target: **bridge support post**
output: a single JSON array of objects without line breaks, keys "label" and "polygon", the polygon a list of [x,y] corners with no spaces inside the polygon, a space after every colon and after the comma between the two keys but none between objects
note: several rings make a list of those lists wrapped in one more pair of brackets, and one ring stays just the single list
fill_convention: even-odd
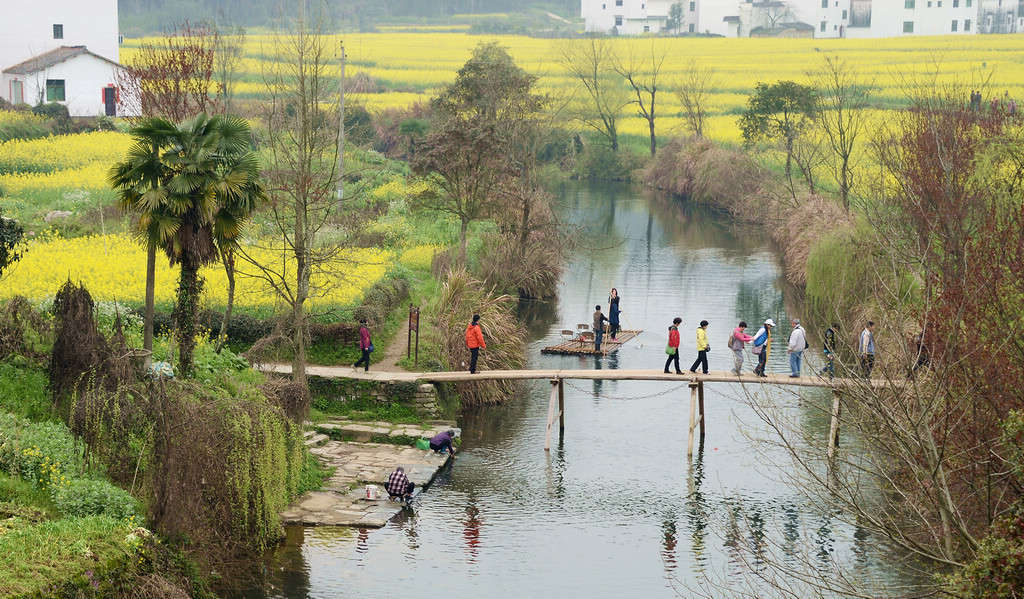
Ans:
[{"label": "bridge support post", "polygon": [[704,392],[704,385],[703,381],[698,381],[698,419],[699,423],[700,443],[702,446],[705,439],[705,415]]},{"label": "bridge support post", "polygon": [[687,456],[691,458],[693,454],[694,438],[696,426],[698,389],[698,382],[692,382],[688,385],[691,391],[689,415],[688,440],[687,451]]},{"label": "bridge support post", "polygon": [[560,382],[561,381],[554,379],[550,380],[551,388],[548,411],[546,432],[545,451],[550,451],[551,441],[551,433],[554,422],[555,416],[556,403],[558,403]]},{"label": "bridge support post", "polygon": [[831,421],[828,442],[827,456],[829,461],[833,459],[836,451],[839,445],[840,423],[841,411],[841,392],[837,389],[833,389],[833,403],[831,413]]},{"label": "bridge support post", "polygon": [[558,399],[559,421],[559,427],[560,439],[564,436],[565,422],[564,413],[565,415],[564,394],[564,384],[563,379],[558,379]]}]

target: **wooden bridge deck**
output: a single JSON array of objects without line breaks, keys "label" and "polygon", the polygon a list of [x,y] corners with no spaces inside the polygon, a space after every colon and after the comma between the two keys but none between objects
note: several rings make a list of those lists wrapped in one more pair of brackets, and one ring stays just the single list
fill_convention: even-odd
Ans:
[{"label": "wooden bridge deck", "polygon": [[[467,371],[439,372],[365,372],[346,367],[307,366],[307,374],[327,378],[344,378],[383,382],[420,382],[424,383],[465,382],[481,380],[628,380],[707,383],[734,383],[760,385],[835,388],[859,387],[869,385],[873,387],[891,387],[893,382],[880,379],[837,378],[833,379],[816,376],[805,376],[793,378],[786,374],[769,374],[765,377],[759,377],[751,373],[745,373],[740,376],[724,371],[713,371],[706,375],[700,373],[666,374],[659,370],[598,370],[554,369],[518,370],[482,370],[473,375]],[[291,374],[291,365],[275,364],[262,366],[260,370],[282,374]]]},{"label": "wooden bridge deck", "polygon": [[[307,375],[331,378],[344,378],[391,383],[405,382],[423,383],[467,382],[485,380],[547,380],[552,384],[548,408],[545,450],[550,450],[552,431],[557,426],[560,434],[564,434],[565,422],[564,380],[626,380],[680,382],[688,383],[690,390],[690,400],[687,455],[692,457],[694,440],[699,428],[699,441],[703,444],[706,428],[704,390],[704,383],[730,383],[734,384],[830,388],[833,392],[833,397],[827,453],[830,461],[838,447],[841,410],[841,394],[843,390],[862,387],[887,388],[900,386],[900,382],[877,379],[849,378],[832,379],[818,376],[791,377],[785,374],[772,374],[762,377],[747,373],[738,376],[730,372],[667,374],[659,370],[586,370],[564,369],[510,370],[484,370],[472,375],[468,371],[448,372],[365,372],[347,367],[308,366]],[[289,374],[292,368],[288,365],[264,365],[259,368],[265,372]]]},{"label": "wooden bridge deck", "polygon": [[593,340],[583,341],[578,338],[554,345],[545,347],[541,350],[541,354],[574,355],[585,355],[604,356],[619,349],[623,345],[638,336],[643,330],[619,330],[614,340],[605,334],[602,341],[602,348],[599,352],[595,350]]}]

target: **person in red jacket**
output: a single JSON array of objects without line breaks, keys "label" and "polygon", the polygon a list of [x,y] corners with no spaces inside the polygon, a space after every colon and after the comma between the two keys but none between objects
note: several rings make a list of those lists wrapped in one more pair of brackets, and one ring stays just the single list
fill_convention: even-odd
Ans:
[{"label": "person in red jacket", "polygon": [[361,352],[361,359],[354,364],[353,368],[357,370],[360,365],[364,366],[364,372],[368,370],[370,363],[370,355],[373,350],[373,346],[366,319],[360,320],[359,337],[359,348]]},{"label": "person in red jacket", "polygon": [[475,314],[470,325],[468,325],[465,335],[466,345],[469,349],[471,354],[470,366],[469,370],[471,374],[475,374],[480,349],[487,347],[483,336],[481,327],[479,324],[480,316]]},{"label": "person in red jacket", "polygon": [[669,374],[669,365],[674,362],[675,370],[675,374],[682,374],[679,362],[679,355],[680,337],[678,327],[682,322],[681,318],[677,317],[673,320],[673,324],[669,328],[669,336],[666,351],[668,358],[665,363],[664,372]]}]

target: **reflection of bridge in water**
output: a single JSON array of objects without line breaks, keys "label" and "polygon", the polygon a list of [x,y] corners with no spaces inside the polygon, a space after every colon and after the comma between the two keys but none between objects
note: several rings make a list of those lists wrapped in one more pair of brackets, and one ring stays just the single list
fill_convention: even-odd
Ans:
[{"label": "reflection of bridge in water", "polygon": [[[841,416],[841,393],[847,389],[886,388],[894,385],[893,381],[878,379],[848,378],[829,378],[818,376],[792,377],[788,375],[770,374],[763,377],[752,374],[736,375],[730,372],[669,374],[656,370],[596,370],[552,369],[514,370],[486,370],[472,374],[467,371],[435,372],[354,372],[352,368],[308,366],[307,375],[329,378],[340,378],[388,383],[459,383],[488,380],[547,380],[551,382],[545,450],[550,450],[552,430],[557,420],[560,433],[564,432],[565,422],[564,380],[662,381],[687,383],[691,393],[687,455],[692,457],[695,437],[698,431],[701,445],[704,441],[706,429],[704,402],[704,384],[712,383],[789,387],[831,388],[834,394],[827,456],[832,457],[839,440],[839,424]],[[290,373],[290,365],[266,365],[262,370],[284,374]]]}]

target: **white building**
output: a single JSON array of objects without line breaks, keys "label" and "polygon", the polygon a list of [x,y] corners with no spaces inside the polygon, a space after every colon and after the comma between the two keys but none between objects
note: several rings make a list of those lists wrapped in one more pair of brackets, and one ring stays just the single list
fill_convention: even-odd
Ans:
[{"label": "white building", "polygon": [[1024,0],[681,0],[658,1],[632,0],[581,0],[582,14],[586,22],[587,31],[632,34],[659,32],[668,18],[673,3],[680,5],[682,17],[678,33],[719,35],[729,37],[750,37],[880,38],[913,35],[931,35],[1024,32]]},{"label": "white building", "polygon": [[80,117],[118,114],[116,72],[119,67],[119,36],[117,0],[21,0],[3,3],[4,20],[0,23],[0,67],[2,71],[0,82],[0,98],[12,103],[58,102],[67,106],[72,116]]},{"label": "white building", "polygon": [[911,35],[924,35],[971,34],[978,33],[977,18],[979,11],[979,0],[852,0],[854,21],[848,23],[846,37],[857,38],[897,37]]},{"label": "white building", "polygon": [[626,35],[636,35],[646,33],[659,33],[664,29],[673,0],[582,0],[581,11],[586,24],[586,32],[616,33]]}]

